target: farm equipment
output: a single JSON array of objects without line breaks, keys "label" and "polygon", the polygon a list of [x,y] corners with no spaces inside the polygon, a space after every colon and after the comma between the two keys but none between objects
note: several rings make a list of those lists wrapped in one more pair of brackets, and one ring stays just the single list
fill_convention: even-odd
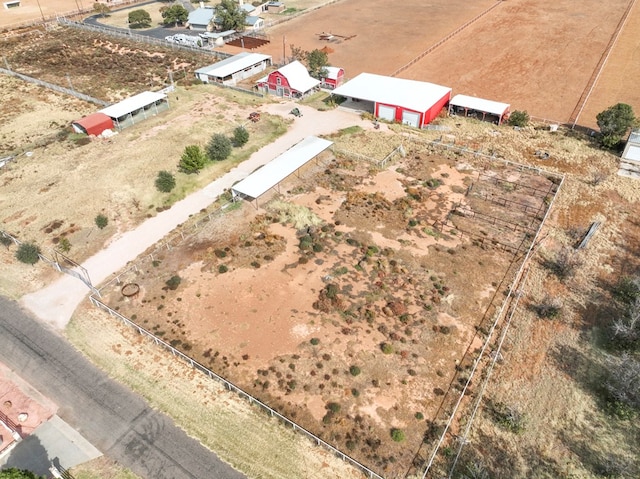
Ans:
[{"label": "farm equipment", "polygon": [[252,112],[251,114],[250,112],[248,119],[251,121],[255,123],[259,121],[260,119],[260,113],[258,112]]},{"label": "farm equipment", "polygon": [[329,41],[337,41],[337,39],[348,40],[349,40],[357,36],[357,35],[344,36],[344,35],[335,34],[324,32],[323,32],[319,34],[315,34],[319,37],[320,40]]},{"label": "farm equipment", "polygon": [[291,110],[290,113],[291,114],[297,117],[301,117],[303,116],[299,109],[296,107]]}]

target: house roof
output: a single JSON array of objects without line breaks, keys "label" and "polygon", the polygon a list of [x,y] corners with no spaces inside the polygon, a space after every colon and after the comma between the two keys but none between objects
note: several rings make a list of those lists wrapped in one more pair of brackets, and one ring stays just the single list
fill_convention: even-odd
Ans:
[{"label": "house roof", "polygon": [[420,112],[425,112],[446,95],[451,93],[451,88],[430,83],[365,73],[361,74],[335,89],[332,93],[347,97],[398,106]]},{"label": "house roof", "polygon": [[323,67],[327,72],[326,78],[330,79],[337,80],[339,72],[343,69],[342,68],[330,66]]},{"label": "house roof", "polygon": [[242,52],[219,62],[199,69],[194,72],[197,74],[204,74],[219,77],[225,77],[235,73],[271,58],[271,56],[265,54],[246,52]]},{"label": "house roof", "polygon": [[500,116],[504,115],[511,105],[503,103],[460,94],[455,96],[450,100],[450,105],[457,106],[482,112],[489,113]]},{"label": "house roof", "polygon": [[313,136],[309,136],[292,147],[232,187],[232,193],[244,195],[255,199],[259,197],[271,188],[293,173],[323,151],[331,146],[333,142]]},{"label": "house roof", "polygon": [[308,91],[320,84],[319,80],[313,78],[309,75],[308,71],[304,65],[298,61],[294,61],[284,66],[277,70],[279,72],[287,79],[292,89],[303,93]]},{"label": "house roof", "polygon": [[133,96],[100,110],[100,112],[112,118],[120,118],[144,107],[152,104],[157,101],[165,99],[168,95],[162,93],[146,91],[134,96]]},{"label": "house roof", "polygon": [[111,117],[100,112],[96,112],[73,122],[74,126],[76,124],[81,126],[89,135],[100,135],[104,130],[111,129],[114,127]]},{"label": "house roof", "polygon": [[208,25],[211,21],[215,15],[215,9],[206,7],[204,8],[199,8],[189,13],[188,18],[188,23],[192,25]]},{"label": "house roof", "polygon": [[240,9],[244,11],[248,14],[254,12],[256,9],[256,7],[250,4],[242,4],[241,6],[240,4]]},{"label": "house roof", "polygon": [[629,136],[628,141],[630,143],[636,143],[640,145],[640,129],[636,129],[632,130]]},{"label": "house roof", "polygon": [[261,19],[262,21],[261,17],[257,16],[246,16],[245,19],[245,25],[252,26],[256,25]]},{"label": "house roof", "polygon": [[235,31],[237,30],[226,30],[228,31],[218,32],[205,32],[199,33],[199,36],[203,38],[212,39],[223,38],[231,35],[237,32]]}]

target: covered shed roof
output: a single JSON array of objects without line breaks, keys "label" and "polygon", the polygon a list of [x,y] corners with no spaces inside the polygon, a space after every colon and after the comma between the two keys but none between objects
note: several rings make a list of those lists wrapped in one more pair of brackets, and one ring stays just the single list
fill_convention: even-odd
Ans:
[{"label": "covered shed roof", "polygon": [[153,104],[158,101],[166,99],[167,95],[163,93],[146,91],[128,98],[118,103],[109,106],[99,111],[112,118],[120,118],[125,116],[149,105]]},{"label": "covered shed roof", "polygon": [[272,59],[270,55],[247,52],[242,52],[219,62],[199,69],[194,72],[197,74],[204,74],[219,77],[224,77],[228,76],[264,61]]},{"label": "covered shed roof", "polygon": [[333,144],[333,142],[313,136],[309,136],[298,143],[282,154],[251,174],[243,180],[232,187],[232,192],[235,197],[239,195],[255,199],[259,197],[286,178]]},{"label": "covered shed roof", "polygon": [[319,85],[320,81],[310,76],[305,66],[298,61],[294,61],[276,70],[286,77],[291,87],[292,88],[300,92],[306,92]]},{"label": "covered shed roof", "polygon": [[114,124],[112,118],[100,112],[96,112],[80,119],[72,123],[73,128],[78,132],[86,133],[88,135],[93,135],[97,136],[101,134],[106,130],[114,129]]},{"label": "covered shed roof", "polygon": [[451,92],[451,88],[430,83],[366,73],[362,73],[334,90],[333,94],[379,103],[393,105],[420,112],[426,111],[445,96]]},{"label": "covered shed roof", "polygon": [[499,116],[503,116],[508,110],[510,106],[509,104],[484,99],[465,95],[457,94],[450,101],[450,105],[487,113]]},{"label": "covered shed roof", "polygon": [[327,74],[325,78],[336,80],[337,80],[340,72],[343,69],[339,67],[329,66],[325,66],[324,69],[326,70]]}]

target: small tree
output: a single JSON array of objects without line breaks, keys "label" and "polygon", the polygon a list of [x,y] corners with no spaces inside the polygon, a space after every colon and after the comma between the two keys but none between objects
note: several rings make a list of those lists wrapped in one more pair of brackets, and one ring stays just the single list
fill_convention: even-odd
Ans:
[{"label": "small tree", "polygon": [[185,148],[178,165],[179,169],[185,173],[197,173],[205,166],[207,159],[204,153],[199,145],[190,145]]},{"label": "small tree", "polygon": [[158,190],[165,193],[172,191],[176,184],[175,178],[170,172],[162,170],[163,171],[159,171],[157,177],[155,181],[155,185]]},{"label": "small tree", "polygon": [[614,148],[619,144],[626,133],[634,124],[636,120],[631,106],[623,103],[618,103],[597,114],[596,118],[598,126],[602,135],[600,139],[601,144],[606,148]]},{"label": "small tree", "polygon": [[181,4],[175,4],[170,7],[163,7],[164,9],[162,12],[163,21],[163,25],[172,25],[177,26],[178,24],[182,24],[186,22],[188,18],[188,12]]},{"label": "small tree", "polygon": [[128,22],[130,27],[135,29],[140,28],[146,28],[151,26],[152,20],[150,14],[145,10],[141,9],[137,9],[129,13],[128,18]]},{"label": "small tree", "polygon": [[327,74],[326,67],[328,64],[328,56],[326,52],[316,49],[306,54],[306,61],[309,71],[310,76],[319,79]]},{"label": "small tree", "polygon": [[36,245],[32,243],[22,243],[16,252],[16,257],[19,261],[24,263],[33,265],[39,261],[40,248]]},{"label": "small tree", "polygon": [[168,279],[165,283],[168,289],[172,290],[176,290],[181,283],[182,279],[179,275],[175,275]]},{"label": "small tree", "polygon": [[105,215],[101,214],[98,214],[95,218],[95,222],[96,226],[100,229],[104,229],[108,224],[108,219]]},{"label": "small tree", "polygon": [[242,147],[248,142],[249,138],[249,132],[243,126],[239,126],[234,129],[234,134],[232,140],[233,146],[238,147]]},{"label": "small tree", "polygon": [[212,161],[221,161],[226,159],[230,155],[232,148],[231,140],[224,135],[220,134],[214,134],[211,139],[207,147],[207,152],[208,158]]},{"label": "small tree", "polygon": [[508,124],[512,126],[525,127],[528,123],[530,119],[529,114],[525,111],[514,110],[509,117]]},{"label": "small tree", "polygon": [[0,234],[0,244],[1,244],[8,248],[13,244],[13,240],[8,236],[7,236]]},{"label": "small tree", "polygon": [[44,476],[39,476],[32,472],[27,470],[23,470],[15,468],[11,468],[0,471],[0,479],[45,479]]},{"label": "small tree", "polygon": [[71,244],[68,238],[66,237],[61,237],[58,245],[58,249],[62,252],[64,253],[68,253],[69,252],[71,248]]},{"label": "small tree", "polygon": [[99,15],[103,18],[107,16],[111,11],[107,4],[97,2],[93,4],[93,10]]},{"label": "small tree", "polygon": [[629,355],[625,354],[620,358],[613,358],[609,359],[609,375],[605,386],[610,396],[613,400],[631,408],[640,410],[640,380],[640,360]]}]

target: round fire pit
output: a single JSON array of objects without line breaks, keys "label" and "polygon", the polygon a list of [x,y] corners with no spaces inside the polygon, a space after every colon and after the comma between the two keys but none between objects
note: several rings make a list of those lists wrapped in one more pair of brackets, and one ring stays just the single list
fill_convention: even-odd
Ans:
[{"label": "round fire pit", "polygon": [[140,289],[139,285],[136,283],[128,283],[124,285],[123,285],[121,289],[121,294],[126,297],[130,298],[135,296],[139,293]]}]

